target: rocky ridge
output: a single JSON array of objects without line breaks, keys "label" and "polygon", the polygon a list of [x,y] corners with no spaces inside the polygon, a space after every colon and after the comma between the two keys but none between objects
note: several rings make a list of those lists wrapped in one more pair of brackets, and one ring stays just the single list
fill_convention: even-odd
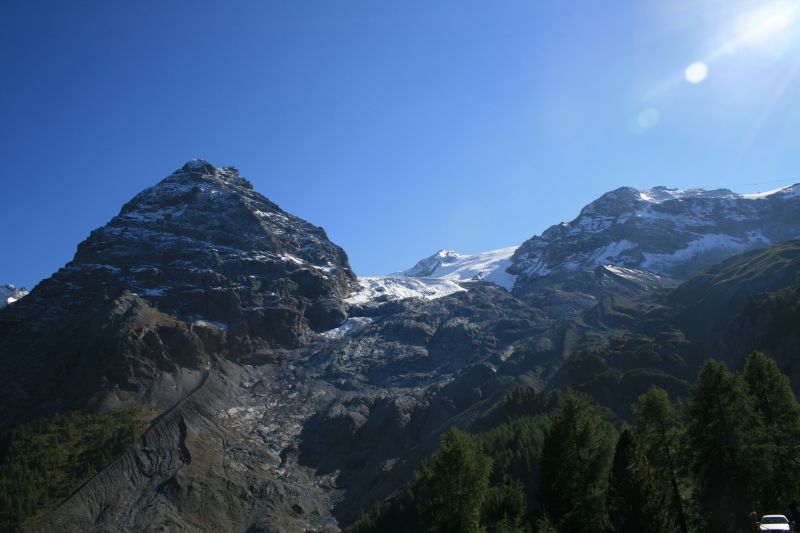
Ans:
[{"label": "rocky ridge", "polygon": [[[7,428],[29,418],[67,409],[107,409],[142,404],[154,409],[152,425],[140,441],[31,529],[36,530],[134,531],[179,525],[187,531],[228,530],[273,531],[332,530],[353,520],[361,508],[395,489],[436,443],[438,432],[456,417],[474,417],[475,404],[490,402],[518,379],[542,386],[559,361],[562,332],[546,317],[493,284],[476,282],[438,299],[351,298],[360,294],[343,252],[327,240],[319,228],[285,213],[255,192],[233,169],[220,168],[196,160],[125,204],[119,215],[80,245],[74,260],[35,288],[23,301],[0,312],[1,399],[8,408],[0,422]],[[516,366],[529,359],[545,361],[522,379]]]},{"label": "rocky ridge", "polygon": [[458,290],[455,285],[443,286],[444,281],[467,287],[466,283],[477,280],[494,282],[556,317],[574,316],[612,295],[639,296],[656,290],[675,286],[692,275],[730,256],[800,236],[800,229],[795,222],[800,215],[800,184],[763,193],[738,194],[726,189],[710,190],[683,190],[660,187],[645,190],[623,187],[605,194],[582,209],[577,219],[552,226],[518,246],[470,255],[444,249],[421,260],[411,268],[391,275],[366,278],[361,284],[373,288],[362,292],[361,298],[385,296],[391,299],[414,296],[436,298]]},{"label": "rocky ridge", "polygon": [[[608,193],[573,222],[575,248],[560,268],[554,262],[548,272],[519,270],[510,293],[490,277],[510,261],[512,271],[534,252],[556,247],[556,238],[535,237],[519,248],[469,256],[442,252],[399,275],[356,279],[342,250],[328,240],[322,229],[286,213],[255,191],[235,170],[193,160],[164,180],[133,198],[115,218],[80,245],[74,260],[18,303],[0,312],[0,399],[9,407],[0,422],[6,428],[33,416],[71,408],[107,409],[132,404],[153,406],[156,415],[142,439],[31,529],[36,530],[132,531],[178,527],[187,531],[333,531],[352,522],[359,511],[394,492],[436,444],[439,433],[451,425],[470,426],[515,387],[546,388],[559,383],[578,386],[589,392],[608,393],[597,383],[634,383],[632,390],[653,381],[648,373],[609,371],[610,379],[595,379],[594,352],[608,349],[621,329],[646,314],[665,288],[679,284],[678,273],[650,270],[620,257],[591,257],[604,238],[616,238],[640,203],[751,201],[712,193],[664,191]],[[737,232],[765,216],[764,234],[774,238],[797,229],[793,188],[781,198],[753,198],[758,208]],[[677,225],[698,236],[703,224],[667,221],[671,213],[700,221],[708,209],[677,203],[659,215],[661,222],[632,226],[631,234],[666,240]],[[666,354],[655,370],[688,372],[690,357],[674,360]],[[680,250],[681,238],[662,250]],[[577,352],[588,354],[566,365]]]},{"label": "rocky ridge", "polygon": [[13,285],[9,284],[0,285],[0,309],[15,302],[28,294],[28,290],[23,287],[18,289]]},{"label": "rocky ridge", "polygon": [[411,268],[399,273],[399,275],[417,278],[433,278],[464,282],[471,281],[491,281],[507,289],[512,289],[516,278],[505,271],[510,265],[510,259],[516,250],[516,246],[469,255],[464,255],[453,251],[439,250],[436,254],[421,260]]},{"label": "rocky ridge", "polygon": [[605,194],[582,209],[578,217],[570,222],[552,226],[540,236],[536,236],[523,243],[515,253],[509,271],[520,276],[516,286],[524,285],[526,281],[550,274],[592,269],[598,266],[609,265],[651,272],[659,275],[684,279],[731,255],[798,237],[800,230],[796,222],[800,213],[800,184],[763,194],[740,195],[726,189],[684,191],[662,187],[640,191],[630,187],[623,187]]},{"label": "rocky ridge", "polygon": [[698,189],[685,191],[661,187],[640,191],[630,187],[623,187],[605,194],[582,209],[578,217],[570,222],[556,225],[523,243],[512,256],[508,272],[517,276],[512,293],[534,305],[548,310],[554,316],[572,316],[595,305],[604,298],[614,296],[637,297],[659,289],[672,287],[716,263],[734,255],[800,236],[800,184],[765,193],[741,195],[725,189],[707,191]]},{"label": "rocky ridge", "polygon": [[0,428],[20,418],[81,405],[89,400],[112,406],[146,399],[167,406],[193,388],[210,367],[211,354],[247,362],[270,360],[308,343],[319,332],[339,326],[346,318],[345,298],[356,285],[344,251],[329,241],[323,230],[287,213],[261,195],[233,168],[218,168],[197,159],[131,199],[108,224],[96,230],[79,245],[73,261],[39,284],[24,299],[0,311],[0,352],[3,356],[0,399],[8,408],[0,417]]}]

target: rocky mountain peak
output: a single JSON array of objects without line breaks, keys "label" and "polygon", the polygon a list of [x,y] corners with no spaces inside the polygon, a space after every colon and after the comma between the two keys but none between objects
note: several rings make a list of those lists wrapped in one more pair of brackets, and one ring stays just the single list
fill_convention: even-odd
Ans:
[{"label": "rocky mountain peak", "polygon": [[[323,229],[288,213],[256,191],[234,168],[218,168],[205,161],[194,160],[130,200],[110,222],[94,231],[79,245],[73,260],[39,285],[22,301],[3,310],[0,320],[0,353],[15,355],[5,376],[8,383],[29,383],[27,389],[15,384],[6,403],[23,406],[45,397],[69,405],[88,392],[120,386],[142,395],[160,371],[201,371],[208,366],[207,350],[236,361],[268,360],[308,343],[320,332],[339,326],[347,319],[345,298],[357,285],[345,252],[329,240]],[[38,390],[32,383],[48,383],[47,376],[59,376],[69,373],[82,381],[80,388],[72,383],[57,391],[51,386]]]},{"label": "rocky mountain peak", "polygon": [[[574,220],[553,226],[522,244],[512,257],[508,272],[517,276],[514,291],[519,296],[534,294],[541,296],[542,282],[552,289],[553,282],[545,280],[554,276],[563,278],[561,284],[574,285],[568,278],[608,265],[676,280],[682,280],[730,256],[783,241],[800,237],[800,202],[799,187],[795,185],[763,193],[738,194],[726,189],[707,190],[699,189],[679,190],[661,186],[639,191],[630,187],[622,187],[603,195],[586,206]],[[587,306],[595,301],[589,297]]]},{"label": "rocky mountain peak", "polygon": [[185,173],[194,172],[202,174],[211,175],[215,174],[217,169],[214,165],[207,161],[202,159],[193,159],[188,161],[182,166],[180,170]]},{"label": "rocky mountain peak", "polygon": [[10,304],[15,302],[28,294],[28,290],[23,287],[18,289],[13,285],[9,284],[0,285],[0,310]]},{"label": "rocky mountain peak", "polygon": [[607,192],[583,208],[579,216],[586,216],[608,214],[617,214],[629,210],[634,209],[641,200],[639,191],[631,187],[620,187],[620,188]]},{"label": "rocky mountain peak", "polygon": [[630,187],[623,187],[605,194],[585,207],[574,221],[554,226],[524,243],[513,256],[510,272],[527,277],[543,276],[552,273],[591,269],[606,264],[649,271],[679,278],[684,278],[731,255],[797,237],[799,232],[796,221],[800,215],[800,197],[795,192],[797,185],[764,193],[740,195],[725,189],[707,191],[702,189],[682,190],[661,187],[640,191]]},{"label": "rocky mountain peak", "polygon": [[[668,326],[656,339],[685,345],[686,336],[667,321],[675,312],[682,321],[706,322],[705,309],[724,309],[758,291],[787,283],[797,273],[797,242],[758,261],[726,263],[663,299],[665,288],[678,285],[681,275],[716,256],[797,233],[798,187],[744,196],[725,191],[619,188],[590,203],[574,221],[557,225],[524,244],[470,255],[442,249],[401,274],[356,280],[343,253],[320,228],[286,212],[253,189],[237,170],[195,159],[127,203],[116,217],[81,243],[73,261],[21,301],[0,311],[0,431],[42,414],[88,408],[147,407],[153,422],[142,438],[33,526],[41,531],[142,530],[175,527],[214,531],[335,531],[356,521],[359,510],[398,491],[419,462],[435,448],[441,431],[453,424],[477,429],[516,389],[587,384],[614,402],[658,382],[681,387],[693,351],[637,350],[635,357],[618,357],[609,349],[620,329],[647,323],[636,340]],[[783,264],[779,285],[755,279]]]},{"label": "rocky mountain peak", "polygon": [[445,265],[453,263],[459,260],[462,256],[457,252],[449,250],[441,249],[434,254],[417,262],[414,266],[400,273],[402,275],[413,277],[426,277],[430,276],[438,269]]},{"label": "rocky mountain peak", "polygon": [[662,186],[657,186],[649,189],[638,191],[638,195],[641,200],[658,203],[673,200],[679,200],[691,198],[736,198],[740,196],[728,189],[723,188],[711,190],[697,189],[692,189],[684,190]]},{"label": "rocky mountain peak", "polygon": [[354,277],[343,251],[329,241],[324,230],[286,212],[262,195],[233,167],[218,168],[205,161],[193,160],[162,181],[138,194],[105,226],[95,231],[79,247],[71,268],[83,265],[105,265],[113,268],[144,267],[143,263],[157,265],[161,268],[177,265],[212,268],[231,261],[256,267],[276,263],[290,263],[307,268],[315,268],[339,279],[343,292]]}]

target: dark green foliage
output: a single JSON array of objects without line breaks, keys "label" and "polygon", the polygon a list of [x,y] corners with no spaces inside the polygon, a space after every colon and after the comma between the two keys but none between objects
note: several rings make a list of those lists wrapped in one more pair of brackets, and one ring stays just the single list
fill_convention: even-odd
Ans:
[{"label": "dark green foliage", "polygon": [[586,397],[569,393],[564,396],[544,440],[541,463],[540,502],[558,529],[578,533],[603,531],[609,528],[608,516],[605,504],[607,481],[616,439],[616,431],[603,417],[601,411]]},{"label": "dark green foliage", "polygon": [[471,428],[479,432],[483,432],[520,417],[533,416],[554,411],[558,405],[562,395],[561,391],[537,392],[530,388],[520,387],[512,390],[510,394],[488,415]]},{"label": "dark green foliage", "polygon": [[533,416],[520,416],[474,436],[481,447],[495,461],[495,471],[499,477],[511,471],[530,473],[537,469],[546,430],[550,423],[549,416],[545,414]]},{"label": "dark green foliage", "polygon": [[476,532],[480,531],[480,523],[481,509],[489,489],[489,476],[492,466],[491,459],[483,453],[469,435],[455,428],[451,428],[442,436],[439,450],[416,471],[413,484],[416,497],[418,515],[428,531],[438,532],[451,531]]},{"label": "dark green foliage", "polygon": [[7,436],[0,457],[0,530],[12,529],[36,518],[62,501],[76,489],[127,449],[147,426],[147,413],[139,409],[126,409],[103,414],[72,412],[39,419],[26,424],[14,430]]},{"label": "dark green foliage", "polygon": [[657,369],[670,368],[673,364],[682,362],[680,354],[686,344],[686,339],[681,331],[666,325],[663,330],[654,333],[652,337],[634,333],[625,333],[613,339],[603,351],[604,356],[609,365],[624,371],[645,368]]},{"label": "dark green foliage", "polygon": [[[480,508],[480,525],[483,530],[500,532],[529,531],[528,517],[538,479],[539,461],[545,432],[550,423],[548,414],[558,403],[559,393],[537,393],[530,389],[520,388],[513,391],[486,419],[477,427],[488,428],[474,435],[459,432],[461,437],[468,437],[480,452],[477,457],[490,458],[494,467],[489,478],[489,483]],[[351,528],[359,533],[376,532],[386,533],[425,530],[426,522],[418,513],[424,505],[420,503],[427,497],[419,483],[410,483],[402,492],[384,505],[377,505],[370,515],[364,513]],[[421,468],[414,477],[430,476],[430,469]],[[425,464],[428,468],[434,463],[433,459],[440,456],[441,449]],[[450,473],[444,472],[443,478],[452,477]]]},{"label": "dark green foliage", "polygon": [[376,502],[371,513],[360,512],[359,519],[347,530],[352,533],[404,533],[408,531],[423,531],[423,526],[417,513],[416,498],[410,482],[391,501],[384,503]]},{"label": "dark green foliage", "polygon": [[747,356],[743,376],[756,411],[765,432],[763,443],[766,447],[765,456],[770,459],[771,469],[761,472],[764,491],[760,496],[761,501],[772,508],[787,509],[794,503],[800,493],[800,407],[789,384],[788,378],[781,373],[775,362],[758,351]]},{"label": "dark green foliage", "polygon": [[500,533],[522,532],[526,530],[527,504],[523,485],[520,481],[507,477],[500,484],[490,487],[483,505],[481,523],[487,525],[489,530]]},{"label": "dark green foliage", "polygon": [[757,415],[743,379],[739,376],[728,371],[723,364],[710,360],[701,368],[697,385],[692,388],[689,403],[690,418],[687,434],[691,458],[691,467],[696,483],[696,499],[706,531],[726,531],[747,527],[745,509],[757,507],[764,474],[769,472],[769,464],[766,456],[764,428]]},{"label": "dark green foliage", "polygon": [[643,452],[639,448],[630,429],[624,429],[617,442],[608,485],[607,504],[610,521],[615,531],[622,533],[634,531],[644,533],[659,533],[670,529],[668,507],[669,487],[663,483]]},{"label": "dark green foliage", "polygon": [[680,445],[683,434],[682,422],[678,413],[670,401],[666,391],[653,386],[649,391],[640,397],[632,408],[638,424],[634,432],[637,442],[655,471],[659,483],[669,485],[669,497],[666,507],[669,517],[667,529],[672,529],[686,533],[687,527],[686,506],[680,490],[682,483],[679,472],[680,468],[679,459],[682,455]]},{"label": "dark green foliage", "polygon": [[558,533],[558,530],[553,522],[545,512],[537,521],[534,530],[537,533]]},{"label": "dark green foliage", "polygon": [[[666,391],[653,386],[631,406],[638,425],[618,436],[607,412],[582,395],[565,393],[552,413],[552,396],[523,391],[514,394],[490,415],[493,425],[472,436],[453,429],[443,437],[442,448],[432,456],[401,496],[367,516],[363,515],[353,529],[359,533],[405,531],[503,531],[566,532],[638,531],[700,532],[745,531],[750,511],[788,513],[800,493],[800,406],[774,361],[757,352],[748,357],[742,374],[731,373],[723,364],[710,360],[702,367],[686,408],[673,404]],[[480,480],[467,492],[452,491],[452,487],[468,485],[467,478]],[[486,465],[490,459],[495,463],[490,476]],[[444,499],[434,494],[449,493]]]},{"label": "dark green foliage", "polygon": [[791,284],[780,290],[761,295],[753,299],[742,314],[765,315],[769,318],[767,336],[765,340],[767,344],[771,344],[771,340],[787,337],[796,338],[799,332],[797,326],[800,321],[800,271]]},{"label": "dark green foliage", "polygon": [[349,530],[352,533],[368,533],[376,531],[380,531],[379,526],[381,522],[383,512],[383,508],[380,503],[376,502],[371,514],[366,513],[362,510],[357,520]]},{"label": "dark green foliage", "polygon": [[540,460],[545,434],[550,424],[550,416],[546,414],[538,414],[534,416],[520,416],[511,419],[491,429],[478,434],[474,437],[484,452],[492,458],[494,463],[494,468],[491,480],[496,483],[507,477],[511,477],[522,482],[526,499],[530,504],[534,504],[540,475]]}]

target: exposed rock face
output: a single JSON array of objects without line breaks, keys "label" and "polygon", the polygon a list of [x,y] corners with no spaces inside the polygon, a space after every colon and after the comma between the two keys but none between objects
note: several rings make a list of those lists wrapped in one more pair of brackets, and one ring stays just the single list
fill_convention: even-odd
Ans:
[{"label": "exposed rock face", "polygon": [[514,255],[510,272],[520,275],[519,286],[529,279],[558,272],[585,270],[608,264],[684,279],[731,255],[800,236],[800,228],[797,223],[800,213],[800,184],[765,195],[739,195],[724,189],[712,191],[695,190],[681,191],[660,187],[643,191],[624,187],[608,193],[586,206],[575,220],[550,227],[540,236],[536,236],[522,244]]},{"label": "exposed rock face", "polygon": [[[244,362],[268,359],[305,344],[318,332],[338,326],[346,319],[344,299],[356,284],[344,252],[328,240],[323,230],[287,213],[255,191],[233,168],[216,168],[207,162],[195,160],[132,199],[107,225],[92,232],[88,239],[79,245],[74,260],[37,286],[27,297],[0,312],[0,356],[4,371],[0,377],[0,404],[13,407],[0,413],[0,427],[27,414],[79,406],[92,399],[116,405],[125,398],[175,401],[208,367],[210,353]],[[161,383],[163,372],[173,373],[172,384]]]},{"label": "exposed rock face", "polygon": [[15,302],[28,294],[28,290],[25,287],[17,289],[14,285],[8,284],[0,285],[0,309],[10,304]]},{"label": "exposed rock face", "polygon": [[[33,528],[37,531],[78,530],[92,531],[156,529],[178,523],[187,531],[277,531],[332,530],[355,519],[359,510],[394,491],[436,444],[439,432],[458,420],[469,421],[488,408],[512,385],[521,381],[540,389],[560,365],[563,332],[542,314],[492,284],[474,284],[471,289],[431,301],[415,299],[366,305],[337,332],[318,335],[308,346],[286,353],[278,360],[253,367],[207,352],[207,369],[155,423],[139,443]],[[158,361],[160,354],[151,353],[148,357]],[[128,296],[137,307],[139,297]]]},{"label": "exposed rock face", "polygon": [[313,366],[324,370],[319,377],[333,386],[335,391],[304,425],[300,438],[300,461],[323,475],[337,474],[337,485],[345,491],[335,510],[335,515],[344,525],[356,519],[359,510],[369,507],[374,499],[387,496],[408,478],[413,468],[437,445],[439,432],[454,422],[470,420],[521,379],[541,388],[562,362],[563,332],[542,313],[518,300],[499,287],[486,283],[474,283],[470,289],[430,301],[412,299],[397,303],[380,304],[370,311],[372,316],[313,355]]},{"label": "exposed rock face", "polygon": [[685,395],[700,366],[710,357],[723,361],[732,369],[740,368],[746,355],[754,350],[762,351],[777,361],[783,371],[791,377],[796,391],[800,388],[797,353],[800,283],[800,241],[795,240],[734,256],[694,276],[673,290],[653,295],[639,302],[598,306],[582,315],[582,319],[595,327],[595,334],[605,330],[604,338],[585,336],[572,347],[570,357],[548,384],[552,388],[568,387],[589,394],[602,404],[625,416],[631,416],[630,405],[654,384],[676,395]]},{"label": "exposed rock face", "polygon": [[510,259],[518,247],[513,246],[492,251],[469,255],[463,255],[453,251],[441,250],[429,257],[421,260],[411,268],[400,273],[403,276],[418,278],[433,278],[456,281],[490,281],[510,290],[514,284],[516,278],[505,270],[510,266]]},{"label": "exposed rock face", "polygon": [[[575,220],[550,227],[542,235],[531,238],[519,247],[512,258],[508,272],[518,275],[513,293],[534,303],[548,305],[558,314],[586,310],[609,292],[595,281],[607,277],[590,273],[603,266],[622,267],[608,272],[642,285],[643,292],[659,286],[668,287],[730,256],[800,236],[800,184],[763,194],[740,195],[724,189],[711,191],[697,190],[682,191],[660,187],[644,191],[623,187],[608,193],[586,206]],[[571,284],[578,289],[554,293],[553,288]]]},{"label": "exposed rock face", "polygon": [[[492,400],[529,367],[529,381],[541,387],[558,366],[561,334],[546,317],[495,285],[478,283],[437,300],[361,301],[344,253],[328,241],[321,230],[283,212],[256,193],[233,171],[194,161],[154,187],[136,196],[108,225],[93,232],[68,265],[36,287],[30,296],[0,314],[0,353],[4,428],[37,414],[77,407],[110,408],[136,403],[154,406],[158,415],[142,440],[33,528],[38,530],[134,531],[179,525],[188,531],[300,531],[346,524],[376,497],[389,495],[436,442],[438,433],[456,417],[468,417],[475,404]],[[530,359],[543,363],[531,369]]]},{"label": "exposed rock face", "polygon": [[[74,260],[0,315],[0,430],[39,414],[71,408],[108,408],[147,403],[157,414],[147,432],[135,445],[30,529],[37,531],[333,531],[352,522],[360,510],[395,491],[436,444],[439,433],[453,424],[467,426],[490,410],[512,387],[576,386],[615,407],[652,382],[679,389],[692,363],[682,334],[672,334],[685,309],[697,309],[711,292],[699,277],[667,296],[661,291],[715,255],[679,252],[710,235],[728,235],[722,255],[798,232],[795,188],[754,200],[723,191],[695,192],[617,190],[589,205],[573,223],[552,228],[520,246],[505,272],[513,248],[469,256],[442,252],[401,275],[356,280],[343,251],[327,239],[323,230],[280,210],[233,170],[195,160],[125,205],[119,215],[80,244]],[[637,334],[655,336],[632,358],[612,348],[618,331],[640,325]],[[779,282],[797,270],[795,246],[777,255],[790,263]],[[710,274],[715,281],[728,275],[724,266]],[[669,254],[675,262],[652,260]]]},{"label": "exposed rock face", "polygon": [[256,336],[276,347],[294,348],[302,344],[310,329],[320,331],[339,325],[345,317],[340,301],[350,293],[355,279],[343,250],[329,241],[324,230],[285,212],[260,194],[233,168],[215,168],[210,163],[194,160],[164,180],[134,197],[109,224],[95,231],[80,245],[73,261],[66,266],[61,277],[81,288],[81,280],[89,277],[136,292],[163,311],[182,318],[211,320],[226,325],[229,337]]}]

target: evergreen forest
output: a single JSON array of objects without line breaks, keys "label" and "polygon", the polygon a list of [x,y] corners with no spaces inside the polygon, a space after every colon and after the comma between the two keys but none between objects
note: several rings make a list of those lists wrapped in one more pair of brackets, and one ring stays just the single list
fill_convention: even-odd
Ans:
[{"label": "evergreen forest", "polygon": [[747,356],[742,372],[733,372],[721,363],[710,359],[703,365],[686,399],[670,398],[664,390],[654,386],[633,404],[634,419],[627,423],[583,395],[571,391],[538,393],[528,389],[516,389],[491,416],[491,427],[469,432],[453,427],[442,434],[439,449],[428,458],[399,493],[363,512],[351,530],[357,533],[407,531],[586,533],[593,532],[750,532],[754,525],[751,514],[785,514],[797,521],[800,496],[800,407],[785,375],[773,360],[758,351]]}]

